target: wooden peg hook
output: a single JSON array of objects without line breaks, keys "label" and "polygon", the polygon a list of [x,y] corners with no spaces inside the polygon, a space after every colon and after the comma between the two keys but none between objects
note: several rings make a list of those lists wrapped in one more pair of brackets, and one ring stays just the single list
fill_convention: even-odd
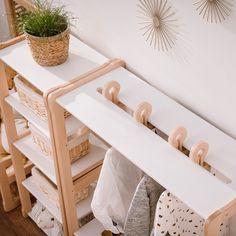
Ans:
[{"label": "wooden peg hook", "polygon": [[176,128],[170,133],[168,140],[169,145],[170,144],[177,149],[181,151],[182,151],[183,145],[184,142],[187,136],[187,129],[184,127],[181,126]]},{"label": "wooden peg hook", "polygon": [[109,100],[116,104],[118,103],[118,96],[120,89],[120,84],[116,81],[110,81],[103,87],[102,91],[102,95],[108,99]]},{"label": "wooden peg hook", "polygon": [[147,123],[152,111],[152,105],[147,102],[143,102],[139,104],[135,111],[134,110],[133,116],[137,122],[144,123],[142,124],[147,125]]},{"label": "wooden peg hook", "polygon": [[200,141],[197,143],[191,148],[189,158],[190,156],[190,159],[201,166],[205,165],[204,164],[204,161],[209,149],[209,146],[207,142],[203,141]]}]

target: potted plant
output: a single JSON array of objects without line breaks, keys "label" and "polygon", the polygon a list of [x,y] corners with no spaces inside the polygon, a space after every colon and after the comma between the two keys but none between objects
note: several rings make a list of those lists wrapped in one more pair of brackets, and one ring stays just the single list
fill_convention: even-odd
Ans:
[{"label": "potted plant", "polygon": [[68,56],[69,44],[69,29],[70,21],[69,13],[65,11],[64,6],[54,6],[51,2],[43,0],[36,0],[34,10],[28,13],[22,17],[23,21],[22,22],[23,31],[31,50],[34,60],[39,64],[43,66],[53,66],[58,65],[63,63],[67,60]]}]

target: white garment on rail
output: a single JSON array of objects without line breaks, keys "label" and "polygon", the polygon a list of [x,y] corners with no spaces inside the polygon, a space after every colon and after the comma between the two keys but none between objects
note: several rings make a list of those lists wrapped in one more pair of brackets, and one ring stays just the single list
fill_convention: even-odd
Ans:
[{"label": "white garment on rail", "polygon": [[106,230],[109,230],[115,233],[123,232],[124,228],[124,225],[128,210],[137,186],[139,183],[144,173],[112,147],[107,151],[101,171],[95,191],[91,205],[91,207],[95,217],[101,222]]},{"label": "white garment on rail", "polygon": [[[204,219],[203,219],[186,205],[173,195],[167,191],[163,192],[157,204],[156,210],[156,214],[154,224],[154,236],[164,236],[168,233],[172,236],[204,236]],[[229,223],[225,222],[221,224],[220,229],[219,236],[229,236],[229,229],[228,224]]]}]

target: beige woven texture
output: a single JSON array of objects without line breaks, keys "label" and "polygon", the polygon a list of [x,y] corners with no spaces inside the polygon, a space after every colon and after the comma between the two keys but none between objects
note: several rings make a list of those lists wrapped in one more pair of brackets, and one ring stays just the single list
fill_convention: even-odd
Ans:
[{"label": "beige woven texture", "polygon": [[[49,200],[55,203],[58,208],[59,206],[59,198],[58,191],[56,187],[40,170],[35,167],[33,167],[31,172],[33,177],[33,180],[37,187],[41,189],[41,190]],[[74,193],[75,204],[83,200],[88,197],[89,193],[89,187],[87,187],[83,189]]]},{"label": "beige woven texture", "polygon": [[69,29],[68,29],[63,32],[62,33],[55,36],[49,37],[39,37],[33,36],[27,33],[25,33],[26,38],[31,50],[34,60],[39,64],[43,66],[53,66],[58,65],[63,63],[67,60],[68,56],[69,44]]},{"label": "beige woven texture", "polygon": [[[15,82],[15,86],[16,86],[19,97],[22,103],[26,106],[32,111],[39,117],[43,120],[46,121],[48,120],[47,114],[47,110],[44,104],[43,98],[42,96],[42,92],[41,92],[22,77],[18,75],[14,80]],[[64,115],[66,119],[70,114],[69,112],[65,110]]]},{"label": "beige woven texture", "polygon": [[[69,151],[69,155],[71,163],[81,158],[87,154],[89,153],[90,145],[89,141],[87,140],[79,144],[70,150]],[[52,157],[52,148],[48,143],[41,138],[39,134],[33,133],[31,129],[34,143],[39,147],[43,154],[47,156]]]}]

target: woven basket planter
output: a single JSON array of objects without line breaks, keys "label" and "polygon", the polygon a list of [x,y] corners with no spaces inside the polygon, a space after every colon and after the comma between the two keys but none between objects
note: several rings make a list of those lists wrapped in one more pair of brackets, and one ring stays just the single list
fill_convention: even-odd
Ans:
[{"label": "woven basket planter", "polygon": [[24,34],[25,34],[27,41],[29,45],[34,59],[39,65],[44,66],[53,66],[58,65],[63,63],[67,60],[68,56],[69,46],[69,30],[68,27],[65,31],[57,35],[49,37],[39,37],[31,35],[25,32]]},{"label": "woven basket planter", "polygon": [[[45,194],[49,201],[53,202],[59,209],[59,196],[58,191],[56,187],[40,170],[35,167],[33,167],[31,171],[33,179],[34,182],[39,189]],[[75,192],[74,193],[75,204],[83,200],[88,197],[89,193],[89,186],[79,191]]]},{"label": "woven basket planter", "polygon": [[[74,134],[68,137],[68,142],[67,146],[69,151],[69,155],[71,163],[84,156],[89,153],[90,146],[89,139],[89,133],[88,128],[86,132],[81,132],[85,127],[81,122],[81,128],[78,129],[77,133]],[[48,158],[52,158],[52,149],[50,139],[43,134],[37,127],[30,123],[29,122],[29,126],[33,139],[34,143],[37,145],[44,155],[50,157]]]},{"label": "woven basket planter", "polygon": [[[47,114],[47,110],[44,104],[43,95],[38,89],[33,86],[22,77],[19,75],[18,75],[14,78],[14,82],[21,102],[26,106],[40,118],[45,121],[49,120],[48,119]],[[65,111],[64,113],[64,117],[67,118],[70,114],[69,112]]]}]

